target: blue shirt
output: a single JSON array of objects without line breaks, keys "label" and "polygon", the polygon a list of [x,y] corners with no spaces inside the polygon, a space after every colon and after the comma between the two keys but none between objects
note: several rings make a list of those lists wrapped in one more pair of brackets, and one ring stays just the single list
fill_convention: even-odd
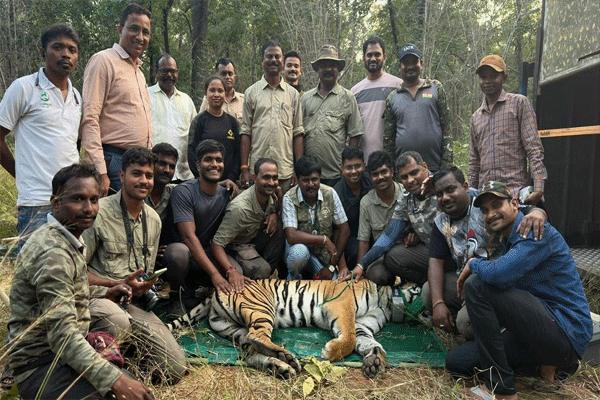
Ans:
[{"label": "blue shirt", "polygon": [[534,242],[532,231],[524,240],[515,230],[523,218],[523,214],[519,212],[510,236],[501,243],[502,255],[493,261],[482,259],[473,259],[470,263],[471,271],[479,276],[482,281],[500,288],[508,288],[512,287],[529,292],[540,300],[555,318],[570,340],[577,353],[582,356],[592,335],[592,322],[587,301],[576,266],[566,242],[556,229],[546,222],[543,238]]}]

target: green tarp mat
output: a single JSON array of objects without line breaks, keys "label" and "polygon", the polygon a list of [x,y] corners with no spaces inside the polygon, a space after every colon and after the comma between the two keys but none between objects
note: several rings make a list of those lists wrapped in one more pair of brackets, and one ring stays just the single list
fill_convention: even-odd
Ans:
[{"label": "green tarp mat", "polygon": [[[432,330],[420,325],[391,323],[387,325],[375,337],[387,352],[386,366],[400,366],[406,363],[419,363],[434,367],[440,368],[444,366],[446,351],[443,345]],[[177,339],[189,356],[200,357],[209,363],[234,365],[239,363],[241,351],[233,347],[232,342],[221,337],[209,329],[207,319],[193,328],[197,333],[196,337],[188,336],[182,336]],[[311,356],[319,357],[325,344],[332,338],[330,332],[314,328],[288,328],[273,330],[272,339],[274,343],[281,345],[293,353],[297,358],[302,359]],[[353,353],[338,364],[350,366],[360,366],[363,358]]]}]

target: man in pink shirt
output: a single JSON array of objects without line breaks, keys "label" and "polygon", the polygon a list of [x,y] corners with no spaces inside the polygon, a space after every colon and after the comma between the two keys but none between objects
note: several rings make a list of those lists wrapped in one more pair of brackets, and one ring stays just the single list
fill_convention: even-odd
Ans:
[{"label": "man in pink shirt", "polygon": [[151,103],[145,78],[140,68],[141,64],[140,57],[148,46],[151,33],[151,12],[136,4],[130,4],[122,10],[118,29],[120,40],[113,47],[94,54],[89,60],[84,73],[83,96],[83,115],[80,132],[85,153],[85,159],[95,165],[101,175],[100,195],[114,194],[121,186],[119,175],[122,154],[128,149],[134,146],[151,148],[153,135]]}]

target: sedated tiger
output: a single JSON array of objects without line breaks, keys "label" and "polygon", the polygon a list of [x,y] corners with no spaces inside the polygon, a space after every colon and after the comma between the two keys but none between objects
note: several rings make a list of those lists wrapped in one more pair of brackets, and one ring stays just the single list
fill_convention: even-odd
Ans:
[{"label": "sedated tiger", "polygon": [[[271,335],[274,328],[283,328],[307,326],[330,330],[335,337],[322,348],[321,358],[334,362],[343,359],[354,350],[363,357],[363,371],[366,376],[372,377],[385,370],[385,350],[373,337],[392,317],[392,288],[388,286],[378,286],[366,279],[353,283],[319,280],[291,280],[264,279],[247,283],[242,293],[229,295],[216,293],[186,314],[166,325],[172,331],[187,325],[192,325],[208,315],[210,327],[221,336],[232,340],[245,352],[247,365],[262,370],[270,370],[277,376],[287,379],[294,376],[301,371],[301,364],[291,352],[271,342]],[[405,298],[410,302],[420,293],[418,288],[403,289]]]}]

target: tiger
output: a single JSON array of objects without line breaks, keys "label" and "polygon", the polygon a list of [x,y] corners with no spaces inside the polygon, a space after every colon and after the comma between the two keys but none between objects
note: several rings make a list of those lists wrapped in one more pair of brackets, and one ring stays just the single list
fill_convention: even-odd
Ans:
[{"label": "tiger", "polygon": [[[191,325],[208,316],[211,329],[224,338],[231,340],[244,351],[247,365],[256,369],[269,371],[279,378],[289,379],[301,372],[301,364],[291,352],[271,341],[272,329],[307,326],[330,330],[334,337],[322,349],[321,358],[333,362],[339,361],[354,351],[363,357],[363,373],[368,377],[374,377],[385,370],[385,349],[373,338],[392,317],[392,286],[379,286],[366,279],[355,282],[341,282],[326,280],[292,280],[265,279],[247,282],[243,292],[228,295],[222,292],[217,292],[183,316],[166,325],[172,331]],[[403,290],[405,299],[410,302],[420,293],[420,289],[415,286]]]}]

